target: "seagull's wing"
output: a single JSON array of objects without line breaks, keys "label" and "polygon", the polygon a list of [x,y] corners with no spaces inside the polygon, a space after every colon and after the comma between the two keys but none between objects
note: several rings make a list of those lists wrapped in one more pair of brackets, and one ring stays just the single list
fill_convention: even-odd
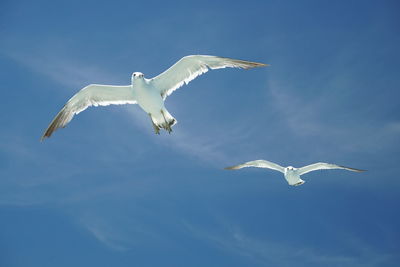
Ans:
[{"label": "seagull's wing", "polygon": [[64,128],[72,119],[74,115],[79,113],[91,106],[99,106],[97,105],[106,106],[112,104],[136,104],[132,91],[131,86],[118,86],[106,85],[92,84],[83,88],[70,99],[52,121],[41,138],[41,140],[52,135],[52,133],[61,127]]},{"label": "seagull's wing", "polygon": [[299,168],[298,171],[299,175],[300,175],[313,171],[317,170],[330,169],[343,169],[356,172],[362,172],[366,170],[363,170],[347,167],[342,166],[334,164],[319,162],[320,163],[316,163]]},{"label": "seagull's wing", "polygon": [[266,168],[271,169],[284,173],[284,167],[281,166],[272,162],[271,162],[264,160],[254,160],[256,161],[251,161],[241,164],[225,168],[225,169],[229,170],[233,170],[240,169],[246,167],[251,167]]},{"label": "seagull's wing", "polygon": [[234,68],[251,69],[249,68],[268,66],[265,64],[240,60],[206,55],[191,55],[189,56],[185,56],[164,72],[157,76],[151,79],[151,83],[157,88],[164,99],[177,89],[186,84],[211,69],[217,69],[229,67]]}]

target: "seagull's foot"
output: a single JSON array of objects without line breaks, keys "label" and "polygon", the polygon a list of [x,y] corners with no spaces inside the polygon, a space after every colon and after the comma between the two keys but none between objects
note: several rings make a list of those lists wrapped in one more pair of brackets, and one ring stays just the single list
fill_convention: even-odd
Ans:
[{"label": "seagull's foot", "polygon": [[172,129],[169,123],[167,127],[166,128],[166,129],[170,135],[171,131],[172,133]]},{"label": "seagull's foot", "polygon": [[172,131],[171,124],[167,123],[162,123],[164,124],[161,124],[157,126],[159,129],[161,128],[165,130],[169,133],[173,132]]},{"label": "seagull's foot", "polygon": [[156,125],[153,121],[151,114],[149,112],[149,115],[151,119],[152,125],[155,132],[155,134],[159,135],[160,133],[160,127]]},{"label": "seagull's foot", "polygon": [[155,132],[155,134],[160,135],[160,128],[153,123],[153,127]]},{"label": "seagull's foot", "polygon": [[170,126],[172,126],[177,122],[175,121],[177,120],[173,119],[169,121],[168,124],[168,129],[167,130],[169,134],[172,132],[172,127]]},{"label": "seagull's foot", "polygon": [[161,126],[161,127],[166,130],[169,134],[172,132],[172,128],[170,127],[177,121],[174,119],[168,121],[166,118],[163,110],[160,110],[161,113],[164,119],[165,124],[164,122]]},{"label": "seagull's foot", "polygon": [[175,121],[177,120],[173,119],[171,120],[170,120],[168,124],[170,125],[168,126],[172,126],[177,122]]}]

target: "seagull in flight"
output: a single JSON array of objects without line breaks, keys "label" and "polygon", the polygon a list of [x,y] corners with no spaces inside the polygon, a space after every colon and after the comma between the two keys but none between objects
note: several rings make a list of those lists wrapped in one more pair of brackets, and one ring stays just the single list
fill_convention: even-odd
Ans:
[{"label": "seagull in flight", "polygon": [[247,167],[251,167],[264,168],[275,170],[280,172],[284,174],[284,177],[290,186],[297,186],[302,185],[305,181],[300,178],[300,176],[309,172],[317,170],[332,169],[343,169],[356,172],[363,172],[364,170],[346,167],[334,164],[326,163],[321,162],[308,165],[300,168],[296,168],[291,166],[283,167],[275,163],[264,160],[254,160],[256,161],[251,161],[241,164],[225,168],[225,169],[230,170],[235,170]]},{"label": "seagull in flight", "polygon": [[251,69],[249,68],[268,66],[265,64],[216,56],[202,55],[190,55],[182,58],[167,70],[157,76],[150,79],[145,78],[143,73],[139,72],[134,72],[131,77],[131,85],[122,86],[91,84],[83,88],[70,99],[55,117],[46,130],[40,140],[42,140],[51,136],[53,132],[60,128],[64,128],[72,119],[77,114],[92,106],[105,106],[113,104],[117,105],[124,104],[138,104],[150,117],[156,134],[159,134],[161,127],[170,133],[173,125],[178,122],[167,110],[164,105],[165,98],[177,89],[188,83],[197,77],[205,73],[210,69],[219,69],[228,67],[232,68]]}]

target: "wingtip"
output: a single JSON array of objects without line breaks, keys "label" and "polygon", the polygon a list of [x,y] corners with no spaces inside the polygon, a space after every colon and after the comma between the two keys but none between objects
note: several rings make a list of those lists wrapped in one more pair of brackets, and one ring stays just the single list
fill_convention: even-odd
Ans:
[{"label": "wingtip", "polygon": [[231,166],[229,167],[225,167],[224,170],[235,170],[239,168],[236,166]]},{"label": "wingtip", "polygon": [[269,64],[261,63],[260,62],[248,61],[236,59],[232,59],[226,58],[233,61],[239,64],[239,67],[245,69],[249,69],[259,67],[264,67],[269,66]]},{"label": "wingtip", "polygon": [[247,68],[249,69],[257,67],[267,67],[271,65],[269,64],[267,64],[255,62],[250,62],[253,64]]},{"label": "wingtip", "polygon": [[366,172],[368,170],[357,169],[353,169],[357,172]]},{"label": "wingtip", "polygon": [[367,170],[353,168],[344,166],[339,166],[341,167],[348,170],[356,172],[366,172]]},{"label": "wingtip", "polygon": [[47,129],[46,130],[43,134],[40,139],[40,142],[43,142],[45,139],[50,137],[52,133],[53,132],[49,132],[49,128]]}]

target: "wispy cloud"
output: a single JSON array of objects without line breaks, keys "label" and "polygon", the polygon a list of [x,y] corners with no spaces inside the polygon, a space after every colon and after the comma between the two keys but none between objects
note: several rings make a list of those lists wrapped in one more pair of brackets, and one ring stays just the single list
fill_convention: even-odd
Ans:
[{"label": "wispy cloud", "polygon": [[117,80],[118,75],[114,75],[103,70],[103,69],[93,65],[89,66],[84,64],[78,60],[70,59],[58,56],[47,54],[41,51],[37,51],[40,56],[34,56],[31,54],[14,51],[7,51],[4,55],[29,68],[35,72],[41,74],[62,85],[62,86],[69,87],[71,91],[78,90],[80,86],[85,85],[89,80],[93,83],[98,83],[106,77],[112,82]]},{"label": "wispy cloud", "polygon": [[328,266],[381,266],[388,262],[392,262],[396,255],[379,253],[365,244],[357,244],[353,249],[357,252],[350,254],[344,255],[322,252],[314,248],[302,246],[297,247],[282,243],[271,242],[267,240],[262,240],[244,233],[237,225],[225,223],[218,228],[212,231],[194,225],[189,223],[185,223],[185,227],[194,237],[207,242],[221,249],[249,259],[256,264],[278,266],[315,266],[313,265]]},{"label": "wispy cloud", "polygon": [[130,246],[126,242],[125,238],[117,233],[112,227],[103,221],[98,219],[94,220],[93,218],[89,219],[85,218],[81,218],[80,222],[83,227],[90,233],[101,243],[110,248],[114,250],[121,251],[126,251],[130,249]]},{"label": "wispy cloud", "polygon": [[323,125],[318,119],[318,112],[319,110],[318,105],[313,103],[310,99],[305,102],[303,97],[298,96],[297,94],[293,94],[293,90],[291,90],[277,81],[271,79],[269,82],[269,91],[272,98],[271,103],[280,115],[279,119],[283,120],[291,131],[293,133],[299,135],[315,135],[320,133],[323,129]]},{"label": "wispy cloud", "polygon": [[[306,139],[310,137],[318,138],[323,143],[336,143],[336,148],[340,148],[343,152],[356,151],[362,152],[374,150],[387,149],[398,143],[399,131],[400,127],[398,121],[392,121],[388,119],[374,120],[372,119],[367,122],[362,118],[376,113],[372,110],[368,109],[368,106],[358,106],[366,103],[354,103],[359,107],[359,111],[351,114],[347,114],[340,108],[342,104],[340,101],[349,102],[351,99],[341,99],[336,97],[334,102],[332,96],[333,92],[329,90],[310,89],[312,93],[310,91],[303,93],[295,89],[295,83],[291,84],[278,80],[270,79],[269,84],[269,96],[273,99],[270,101],[271,109],[277,111],[277,119],[283,121],[291,135]],[[345,81],[337,74],[320,81],[320,84],[312,84],[313,88],[342,88]],[[338,122],[337,117],[342,118],[342,120]],[[334,116],[331,112],[335,112]],[[337,92],[340,93],[342,89]]]}]

